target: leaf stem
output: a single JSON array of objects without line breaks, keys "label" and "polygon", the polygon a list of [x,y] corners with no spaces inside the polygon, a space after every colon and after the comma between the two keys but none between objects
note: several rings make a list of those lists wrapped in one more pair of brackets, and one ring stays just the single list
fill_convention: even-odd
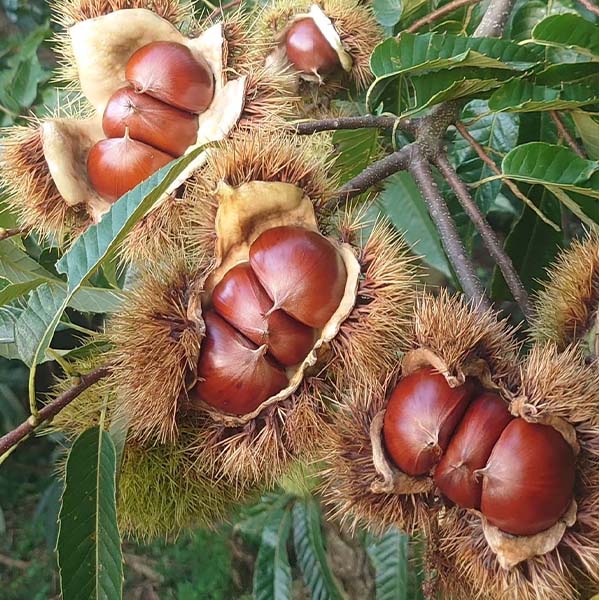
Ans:
[{"label": "leaf stem", "polygon": [[519,305],[525,318],[530,322],[533,310],[524,286],[517,273],[510,258],[505,252],[495,232],[490,226],[471,196],[467,188],[450,163],[446,155],[441,154],[435,159],[435,164],[455,193],[463,209],[477,229],[488,251],[500,269],[509,288],[514,298]]},{"label": "leaf stem", "polygon": [[6,457],[12,450],[17,445],[37,429],[43,423],[51,419],[87,389],[102,379],[108,376],[111,371],[111,365],[104,365],[80,377],[78,383],[58,396],[51,402],[39,410],[37,422],[34,422],[31,417],[9,432],[0,438],[0,464],[4,461]]},{"label": "leaf stem", "polygon": [[549,114],[555,125],[559,133],[566,141],[571,148],[580,158],[587,159],[586,154],[573,137],[565,126],[557,111],[551,110]]}]

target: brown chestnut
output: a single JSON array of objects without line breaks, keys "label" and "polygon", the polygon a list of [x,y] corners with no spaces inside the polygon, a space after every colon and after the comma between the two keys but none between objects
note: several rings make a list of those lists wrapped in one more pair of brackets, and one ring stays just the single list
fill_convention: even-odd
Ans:
[{"label": "brown chestnut", "polygon": [[321,235],[305,228],[294,226],[282,226],[266,230],[251,245],[249,253],[250,264],[258,279],[274,303],[272,311],[281,309],[309,327],[322,328],[329,320],[339,306],[344,293],[347,276],[345,265],[338,251],[331,242]]},{"label": "brown chestnut", "polygon": [[286,39],[286,53],[289,61],[301,72],[309,74],[328,74],[341,66],[337,53],[329,43],[312,18],[305,18],[294,22],[287,32]]},{"label": "brown chestnut", "polygon": [[214,78],[209,65],[203,58],[193,55],[186,46],[177,42],[151,42],[138,50],[130,57],[125,70],[125,77],[138,93],[144,93],[182,110],[194,113],[204,112],[212,102],[214,91]]},{"label": "brown chestnut", "polygon": [[146,179],[157,170],[172,161],[173,157],[142,142],[131,139],[127,134],[123,137],[101,140],[90,149],[87,160],[87,168],[88,176],[92,185],[99,195],[109,202],[114,202],[124,194]]},{"label": "brown chestnut", "polygon": [[196,142],[198,126],[198,118],[192,114],[178,109],[146,94],[136,93],[130,86],[118,90],[111,96],[105,108],[102,124],[105,135],[109,138],[122,137],[127,129],[131,138],[145,143],[176,157],[183,155],[187,148]]},{"label": "brown chestnut", "polygon": [[575,452],[556,429],[547,425],[529,423],[520,417],[509,423],[496,443],[485,468],[480,471],[483,478],[481,511],[491,524],[506,532],[516,535],[534,535],[554,525],[567,509],[573,497],[575,474]]},{"label": "brown chestnut", "polygon": [[297,321],[281,310],[276,310],[266,315],[273,306],[273,302],[259,282],[248,263],[241,263],[230,269],[213,290],[212,300],[215,311],[254,343],[258,345],[267,344],[270,353],[283,365],[290,366],[299,363],[307,356],[315,341],[315,331]]},{"label": "brown chestnut", "polygon": [[450,437],[464,413],[472,396],[474,386],[470,379],[463,385],[454,388],[450,387],[443,375],[429,368],[422,368],[402,378],[391,394],[384,416],[383,436],[387,452],[394,463],[405,473],[415,476],[428,473],[437,462],[448,445]]},{"label": "brown chestnut", "polygon": [[288,381],[284,371],[269,358],[266,346],[257,347],[248,340],[216,313],[209,310],[204,316],[206,331],[202,344],[197,373],[199,380],[195,387],[195,392],[201,400],[223,412],[238,415],[248,414],[256,409],[260,404],[286,387]]},{"label": "brown chestnut", "polygon": [[459,424],[434,472],[434,482],[441,492],[451,501],[465,508],[480,508],[482,482],[480,476],[474,475],[474,471],[481,469],[486,465],[493,448],[504,429],[512,419],[506,404],[498,394],[487,391],[472,401]]}]

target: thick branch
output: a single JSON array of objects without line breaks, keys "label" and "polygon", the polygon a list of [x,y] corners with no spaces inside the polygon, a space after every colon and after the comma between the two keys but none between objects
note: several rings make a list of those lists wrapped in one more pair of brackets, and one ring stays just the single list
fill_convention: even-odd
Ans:
[{"label": "thick branch", "polygon": [[14,236],[21,235],[27,235],[31,229],[28,227],[24,227],[10,228],[6,229],[0,227],[0,241]]},{"label": "thick branch", "polygon": [[515,2],[515,0],[491,0],[485,13],[479,25],[473,33],[473,37],[501,37]]},{"label": "thick branch", "polygon": [[33,422],[31,418],[21,424],[13,430],[3,436],[0,440],[0,458],[2,456],[34,431],[38,427],[43,423],[51,419],[88,388],[105,377],[110,373],[110,366],[102,366],[80,377],[80,382],[61,394],[51,402],[39,410],[39,418],[38,422]]},{"label": "thick branch", "polygon": [[462,207],[477,229],[486,247],[500,269],[509,288],[527,320],[532,317],[532,308],[526,291],[510,259],[504,250],[495,233],[488,223],[471,196],[466,186],[460,179],[445,155],[439,155],[435,163],[438,168],[456,194]]},{"label": "thick branch", "polygon": [[600,15],[600,12],[598,6],[594,5],[592,1],[590,0],[578,0],[585,8],[591,12],[592,12],[597,15]]},{"label": "thick branch", "polygon": [[554,123],[560,135],[566,140],[568,144],[575,153],[580,157],[586,159],[587,157],[585,153],[574,138],[573,138],[568,130],[565,126],[557,111],[549,111],[550,116]]},{"label": "thick branch", "polygon": [[442,244],[464,292],[467,297],[472,300],[483,310],[489,309],[490,305],[482,285],[475,272],[474,266],[466,252],[455,225],[448,210],[447,206],[434,180],[431,168],[425,158],[415,153],[411,162],[409,170],[414,177],[423,197],[431,217],[438,231]]},{"label": "thick branch", "polygon": [[413,134],[415,130],[415,124],[407,119],[403,119],[393,116],[385,116],[363,115],[365,116],[345,117],[300,122],[296,124],[295,133],[299,135],[308,135],[320,132],[334,130],[352,130],[366,128],[387,128],[391,129],[396,127]]},{"label": "thick branch", "polygon": [[370,165],[362,172],[339,189],[337,193],[329,202],[329,207],[333,208],[363,193],[376,184],[391,175],[402,170],[407,170],[410,163],[413,145],[409,144],[401,149]]},{"label": "thick branch", "polygon": [[404,31],[411,32],[416,32],[422,27],[438,20],[448,14],[464,6],[480,2],[482,0],[453,0],[447,4],[417,20],[409,27]]}]

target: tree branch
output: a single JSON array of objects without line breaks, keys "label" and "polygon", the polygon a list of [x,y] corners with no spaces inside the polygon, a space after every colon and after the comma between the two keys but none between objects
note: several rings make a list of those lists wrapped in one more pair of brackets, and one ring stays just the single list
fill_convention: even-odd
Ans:
[{"label": "tree branch", "polygon": [[557,111],[551,110],[553,111],[549,111],[550,116],[554,123],[560,135],[566,140],[568,144],[575,153],[580,157],[584,159],[588,159],[584,151],[573,137],[565,126]]},{"label": "tree branch", "polygon": [[352,130],[366,128],[377,128],[392,129],[396,127],[413,134],[416,128],[415,123],[407,119],[404,119],[393,116],[387,116],[363,115],[365,116],[345,117],[300,122],[295,125],[295,133],[299,135],[308,135],[320,132],[334,130]]},{"label": "tree branch", "polygon": [[474,37],[501,37],[515,2],[515,0],[491,0],[481,22],[475,30],[473,34]]},{"label": "tree branch", "polygon": [[453,0],[447,4],[417,20],[409,27],[404,31],[412,33],[417,31],[422,27],[433,22],[454,11],[467,5],[480,2],[482,0]]},{"label": "tree branch", "polygon": [[87,389],[100,380],[104,378],[110,373],[111,369],[110,365],[105,365],[94,370],[80,377],[78,383],[58,396],[51,402],[39,410],[39,417],[36,423],[31,417],[13,430],[4,435],[0,440],[0,462],[9,451],[34,431],[43,423],[51,419]]},{"label": "tree branch", "polygon": [[0,227],[0,241],[7,239],[14,236],[21,235],[25,235],[29,234],[30,228],[28,227],[24,227],[10,228],[6,229]]},{"label": "tree branch", "polygon": [[593,13],[599,16],[600,12],[598,6],[594,5],[592,1],[590,0],[578,0],[580,3],[582,5],[588,10]]},{"label": "tree branch", "polygon": [[435,163],[439,170],[456,194],[462,207],[477,229],[486,247],[500,269],[513,296],[519,305],[524,316],[528,321],[532,318],[533,311],[527,293],[509,257],[505,252],[493,229],[492,229],[472,198],[466,186],[460,179],[445,155],[441,154],[436,159]]},{"label": "tree branch", "polygon": [[358,175],[349,181],[339,189],[334,197],[328,202],[327,207],[332,208],[344,204],[349,200],[363,193],[376,184],[391,175],[399,171],[408,169],[412,154],[413,144],[409,144],[401,149],[370,165]]},{"label": "tree branch", "polygon": [[486,296],[481,282],[477,276],[473,265],[464,247],[446,204],[434,180],[431,168],[425,158],[416,152],[410,164],[409,170],[415,179],[423,197],[431,217],[438,230],[444,249],[466,296],[473,301],[482,311],[491,307]]}]

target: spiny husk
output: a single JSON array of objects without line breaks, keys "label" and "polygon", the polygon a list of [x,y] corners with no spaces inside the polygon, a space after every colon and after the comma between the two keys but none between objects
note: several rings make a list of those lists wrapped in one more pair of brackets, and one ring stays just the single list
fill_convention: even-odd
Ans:
[{"label": "spiny husk", "polygon": [[475,360],[484,360],[496,383],[506,381],[514,371],[517,361],[519,345],[513,334],[515,330],[507,326],[506,320],[499,320],[497,314],[493,310],[481,311],[475,306],[465,300],[463,296],[451,296],[445,289],[436,297],[426,294],[417,300],[411,336],[411,348],[431,351],[444,361],[450,376],[461,378],[461,373],[465,365]]},{"label": "spiny husk", "polygon": [[157,537],[174,538],[186,529],[199,526],[212,527],[224,519],[238,505],[253,496],[255,492],[247,487],[233,487],[223,480],[217,480],[199,464],[187,449],[190,438],[196,435],[192,429],[183,430],[176,444],[148,447],[129,443],[125,448],[119,481],[118,512],[121,530],[130,537],[141,540],[150,540]]},{"label": "spiny husk", "polygon": [[416,273],[414,261],[403,238],[388,221],[381,219],[373,223],[371,231],[365,239],[364,228],[367,224],[364,209],[349,209],[344,214],[338,227],[340,238],[356,246],[361,267],[361,277],[355,306],[351,314],[343,323],[338,334],[331,343],[332,358],[330,371],[340,389],[353,385],[360,376],[380,376],[396,367],[400,353],[408,344],[407,334],[410,330],[415,293],[414,284]]},{"label": "spiny husk", "polygon": [[122,310],[114,316],[108,327],[108,335],[115,345],[114,356],[114,366],[112,378],[118,392],[119,409],[128,415],[130,436],[143,442],[158,443],[174,442],[178,434],[177,412],[186,399],[188,374],[194,370],[197,362],[204,326],[202,319],[189,309],[190,299],[194,293],[192,282],[197,273],[186,265],[182,257],[168,257],[164,262],[150,265],[126,301]]},{"label": "spiny husk", "polygon": [[438,573],[440,590],[444,593],[444,597],[494,599],[500,597],[516,600],[537,600],[588,597],[580,592],[598,588],[598,454],[597,375],[595,366],[586,365],[581,352],[576,348],[569,348],[561,354],[552,343],[535,345],[521,367],[519,379],[515,384],[518,392],[511,406],[512,412],[533,421],[556,417],[564,419],[575,427],[580,448],[576,465],[575,500],[577,504],[576,523],[567,529],[559,543],[551,552],[531,558],[508,570],[503,569],[488,545],[478,516],[458,508],[450,509],[440,520],[439,537],[431,540],[429,552],[430,567]]},{"label": "spiny husk", "polygon": [[6,200],[9,208],[16,215],[21,227],[34,228],[44,237],[51,238],[54,243],[62,243],[68,234],[75,235],[85,229],[91,222],[90,216],[83,205],[68,206],[63,200],[51,176],[44,156],[40,123],[36,120],[32,120],[29,126],[15,126],[3,129],[0,141],[0,181],[4,189],[8,192]]},{"label": "spiny husk", "polygon": [[270,42],[271,50],[277,46],[276,35],[286,27],[288,23],[295,15],[307,13],[313,3],[318,5],[332,22],[341,40],[343,47],[351,55],[353,63],[350,78],[360,90],[365,88],[373,77],[370,68],[370,56],[374,48],[383,38],[383,33],[374,16],[371,6],[358,0],[322,0],[315,2],[311,0],[304,0],[300,2],[292,0],[277,0],[268,6],[260,17],[258,28],[262,38]]},{"label": "spiny husk", "polygon": [[186,193],[190,200],[189,222],[186,226],[188,233],[188,244],[193,254],[201,256],[213,256],[215,249],[215,230],[214,225],[218,206],[215,192],[220,181],[234,187],[254,181],[291,183],[301,188],[312,201],[317,211],[334,192],[337,186],[335,180],[327,174],[330,161],[322,159],[330,152],[329,138],[314,135],[309,139],[301,139],[289,133],[277,129],[265,128],[238,134],[223,142],[209,154],[207,164],[186,183]]},{"label": "spiny husk", "polygon": [[321,473],[323,482],[321,491],[333,517],[338,518],[353,531],[360,527],[366,527],[371,531],[381,534],[391,526],[396,526],[410,533],[420,530],[428,530],[433,514],[428,507],[434,499],[431,492],[410,494],[375,493],[371,487],[382,479],[374,465],[370,429],[374,416],[386,407],[386,385],[375,379],[362,378],[360,382],[344,391],[326,436],[323,457],[326,466]]},{"label": "spiny husk", "polygon": [[585,239],[573,241],[570,247],[561,253],[556,261],[548,270],[545,286],[538,292],[536,303],[536,312],[531,334],[535,341],[550,340],[557,344],[560,350],[586,336],[596,323],[598,312],[598,238],[596,234],[589,234]]}]

